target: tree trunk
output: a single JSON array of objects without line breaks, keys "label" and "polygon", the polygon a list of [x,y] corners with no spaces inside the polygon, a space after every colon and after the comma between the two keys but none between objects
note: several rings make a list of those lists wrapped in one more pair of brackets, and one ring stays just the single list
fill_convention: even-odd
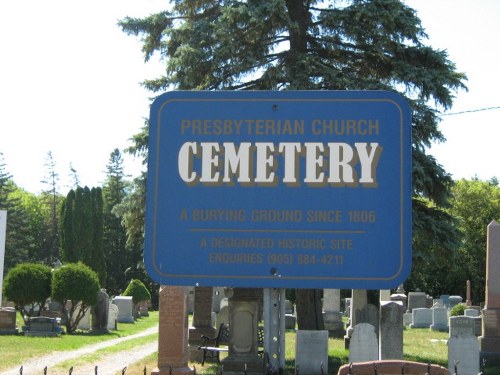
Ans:
[{"label": "tree trunk", "polygon": [[303,330],[324,330],[324,325],[321,302],[321,289],[296,289],[296,299],[297,317],[298,329]]}]

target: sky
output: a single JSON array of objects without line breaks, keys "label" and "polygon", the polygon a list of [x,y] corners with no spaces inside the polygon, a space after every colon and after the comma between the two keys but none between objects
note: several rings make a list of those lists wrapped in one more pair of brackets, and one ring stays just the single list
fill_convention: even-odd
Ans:
[{"label": "sky", "polygon": [[[76,171],[81,185],[97,186],[102,184],[111,152],[116,148],[121,150],[131,145],[130,138],[139,131],[149,114],[149,92],[139,85],[144,79],[159,77],[163,71],[163,65],[157,57],[145,64],[139,38],[126,35],[117,25],[117,21],[127,16],[140,17],[165,9],[166,0],[18,0],[0,2],[0,139],[0,146],[6,169],[18,186],[33,193],[38,193],[47,187],[40,182],[47,177],[46,161],[49,151],[56,165],[60,192],[64,194],[72,187],[71,167]],[[405,0],[406,4],[415,9],[429,37],[425,43],[436,49],[446,50],[459,71],[466,73],[468,90],[457,92],[454,105],[442,119],[439,127],[448,141],[433,146],[429,151],[454,179],[477,177],[484,180],[500,176],[498,152],[500,139],[500,75],[498,71],[500,52],[498,41],[500,34],[500,0]],[[126,174],[137,176],[141,168],[141,163],[124,153]]]}]

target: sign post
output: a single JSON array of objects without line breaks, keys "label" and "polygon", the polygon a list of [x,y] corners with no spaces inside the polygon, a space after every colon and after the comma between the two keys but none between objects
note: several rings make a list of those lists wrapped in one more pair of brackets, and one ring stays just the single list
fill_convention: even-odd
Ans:
[{"label": "sign post", "polygon": [[411,119],[409,107],[400,95],[385,91],[322,91],[232,92],[172,92],[159,96],[151,108],[149,142],[145,256],[146,267],[151,277],[161,284],[174,285],[293,288],[388,289],[401,284],[409,273],[411,265]]}]

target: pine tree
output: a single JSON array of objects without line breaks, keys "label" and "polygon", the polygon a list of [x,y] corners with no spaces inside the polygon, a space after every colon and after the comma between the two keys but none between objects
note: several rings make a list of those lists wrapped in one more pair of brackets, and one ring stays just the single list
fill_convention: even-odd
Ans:
[{"label": "pine tree", "polygon": [[[142,37],[143,49],[146,61],[158,52],[166,63],[165,76],[144,81],[144,86],[155,93],[173,89],[188,90],[388,90],[397,91],[406,98],[413,111],[413,225],[415,258],[425,256],[435,243],[442,243],[438,251],[452,252],[457,243],[452,217],[442,208],[447,207],[452,178],[426,151],[432,142],[445,140],[438,128],[438,110],[451,108],[454,91],[464,88],[465,74],[456,71],[455,65],[449,60],[446,51],[436,50],[424,44],[426,34],[415,11],[399,0],[348,0],[337,2],[286,0],[240,1],[185,0],[173,2],[170,10],[151,15],[142,19],[128,17],[118,23],[126,33]],[[297,294],[299,314],[309,317],[310,325],[299,328],[305,329],[316,326],[321,317],[316,304],[300,303],[309,299],[308,293],[320,294],[313,291],[302,291]]]},{"label": "pine tree", "polygon": [[106,170],[106,179],[103,186],[103,216],[104,222],[103,249],[108,271],[106,285],[108,293],[112,295],[118,295],[126,288],[128,280],[125,272],[131,265],[130,249],[126,245],[126,229],[122,222],[121,217],[116,214],[114,209],[121,203],[126,196],[128,183],[125,179],[122,154],[117,148],[111,153]]}]

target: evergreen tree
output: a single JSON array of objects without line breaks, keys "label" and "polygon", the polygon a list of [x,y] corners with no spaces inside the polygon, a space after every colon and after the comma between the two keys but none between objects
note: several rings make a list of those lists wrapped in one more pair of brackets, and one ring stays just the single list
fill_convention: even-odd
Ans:
[{"label": "evergreen tree", "polygon": [[6,169],[3,153],[0,151],[0,210],[7,210],[7,215],[6,234],[5,245],[4,274],[7,274],[10,268],[19,263],[26,262],[29,260],[31,245],[26,217],[20,199],[16,194],[17,187],[12,179],[12,177]]},{"label": "evergreen tree", "polygon": [[76,187],[76,190],[70,190],[61,207],[61,253],[63,261],[67,263],[75,263],[80,261],[88,266],[98,274],[101,285],[105,285],[106,275],[106,269],[103,251],[103,207],[102,192],[101,188]]},{"label": "evergreen tree", "polygon": [[[421,257],[428,254],[428,248],[446,253],[452,252],[457,243],[452,218],[443,208],[447,206],[452,178],[426,151],[432,142],[445,140],[438,128],[438,110],[451,108],[454,90],[464,88],[465,75],[456,71],[454,64],[448,60],[446,51],[436,50],[424,44],[425,32],[415,11],[399,0],[348,0],[337,2],[285,0],[244,1],[185,0],[173,2],[171,10],[154,14],[142,19],[128,17],[118,23],[126,33],[142,36],[143,50],[146,61],[155,53],[159,53],[166,63],[165,76],[143,82],[146,87],[156,93],[170,89],[192,90],[281,90],[290,89],[313,90],[395,90],[406,98],[413,111],[413,209],[414,255]],[[309,317],[300,329],[321,328],[321,313],[318,303],[307,303],[312,295],[319,296],[316,291],[298,291],[298,314]],[[426,246],[430,243],[442,243],[439,248]]]},{"label": "evergreen tree", "polygon": [[56,170],[56,163],[51,151],[50,150],[47,154],[44,166],[45,166],[45,176],[41,182],[45,187],[41,194],[42,202],[50,209],[50,215],[46,227],[47,227],[46,242],[43,250],[45,254],[45,261],[47,264],[51,264],[59,258],[59,219],[58,212],[60,211],[61,197],[59,193],[59,176]]},{"label": "evergreen tree", "polygon": [[131,255],[126,245],[126,229],[122,221],[121,217],[116,214],[114,210],[116,206],[120,204],[126,196],[127,192],[127,184],[124,173],[122,153],[116,148],[110,155],[107,167],[106,175],[106,179],[103,186],[103,215],[104,223],[103,248],[107,266],[107,277],[106,286],[109,294],[114,295],[120,294],[126,287],[128,280],[125,272],[131,265]]}]

